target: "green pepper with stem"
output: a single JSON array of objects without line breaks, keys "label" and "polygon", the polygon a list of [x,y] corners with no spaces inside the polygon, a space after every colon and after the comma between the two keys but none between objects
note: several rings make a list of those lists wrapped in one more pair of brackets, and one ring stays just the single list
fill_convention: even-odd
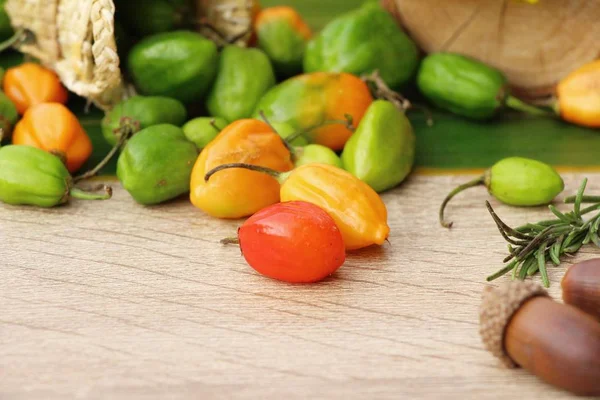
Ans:
[{"label": "green pepper with stem", "polygon": [[354,134],[347,143],[342,154],[342,161],[345,169],[369,185],[377,192],[382,192],[398,185],[406,178],[412,169],[414,163],[416,147],[416,139],[411,125],[405,114],[389,101],[383,100],[376,100],[370,106]]},{"label": "green pepper with stem", "polygon": [[510,157],[501,160],[496,163],[481,176],[457,187],[445,198],[440,208],[439,215],[440,224],[448,229],[452,226],[452,222],[445,222],[444,217],[445,207],[451,199],[459,193],[469,188],[477,186],[485,186],[491,195],[506,204],[516,206],[536,206],[548,204],[559,194],[564,190],[564,182],[560,175],[549,165],[539,161],[520,157]]},{"label": "green pepper with stem", "polygon": [[57,157],[45,151],[35,147],[22,145],[8,145],[0,149],[0,201],[13,205],[29,205],[48,208],[67,203],[71,197],[86,200],[105,200],[110,198],[112,194],[111,188],[104,186],[105,193],[97,194],[86,192],[74,186],[73,178],[61,160]]},{"label": "green pepper with stem", "polygon": [[139,132],[128,141],[120,155],[117,164],[117,176],[123,186],[138,203],[146,205],[158,204],[175,198],[189,192],[191,172],[198,155],[198,150],[195,144],[187,140],[181,128],[172,125],[163,124],[149,127]]},{"label": "green pepper with stem", "polygon": [[169,124],[180,126],[184,124],[187,118],[187,112],[185,106],[179,101],[171,98],[158,96],[134,96],[121,102],[108,112],[103,119],[101,124],[103,136],[109,144],[114,145],[117,143],[120,133],[123,119],[127,119],[131,126],[135,128],[133,133],[151,126],[161,124]]},{"label": "green pepper with stem", "polygon": [[549,116],[553,114],[542,109],[529,105],[510,95],[507,79],[500,71],[476,60],[459,54],[439,52],[430,54],[422,61],[417,77],[417,84],[420,91],[425,97],[435,105],[458,115],[477,120],[484,120],[495,116],[501,108],[509,107],[532,115]]}]

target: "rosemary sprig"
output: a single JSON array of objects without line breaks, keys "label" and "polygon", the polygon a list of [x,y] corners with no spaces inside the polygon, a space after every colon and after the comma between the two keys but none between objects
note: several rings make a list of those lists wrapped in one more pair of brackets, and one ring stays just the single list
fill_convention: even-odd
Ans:
[{"label": "rosemary sprig", "polygon": [[[548,208],[556,218],[535,223],[529,223],[514,229],[510,227],[501,220],[488,202],[485,203],[502,236],[509,244],[509,254],[503,261],[507,264],[497,272],[488,277],[486,281],[492,281],[511,272],[513,279],[522,279],[540,273],[544,286],[549,288],[550,282],[546,266],[549,261],[558,267],[563,256],[571,256],[580,250],[582,246],[591,243],[600,248],[600,212],[585,221],[584,216],[592,212],[600,210],[600,196],[584,196],[587,183],[587,178],[582,182],[576,195],[567,198],[564,202],[574,204],[573,211],[565,213],[561,212],[551,204]],[[585,203],[595,203],[590,206],[582,209],[580,206]]]}]

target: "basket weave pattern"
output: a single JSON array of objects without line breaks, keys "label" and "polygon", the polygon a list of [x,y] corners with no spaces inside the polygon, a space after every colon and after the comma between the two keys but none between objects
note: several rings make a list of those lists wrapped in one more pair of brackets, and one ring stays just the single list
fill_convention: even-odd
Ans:
[{"label": "basket weave pattern", "polygon": [[124,92],[114,36],[114,18],[115,8],[112,0],[7,0],[6,8],[14,28],[23,28],[32,32],[35,39],[34,43],[21,46],[19,50],[36,58],[44,65],[54,70],[68,89],[77,94],[88,99],[102,109],[108,109],[122,98]]}]

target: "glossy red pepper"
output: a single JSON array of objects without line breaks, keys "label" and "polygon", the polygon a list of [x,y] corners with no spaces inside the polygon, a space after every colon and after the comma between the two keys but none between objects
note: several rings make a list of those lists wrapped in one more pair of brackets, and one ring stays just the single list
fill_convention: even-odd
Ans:
[{"label": "glossy red pepper", "polygon": [[238,236],[241,249],[248,264],[258,272],[271,278],[292,283],[307,283],[320,281],[334,273],[345,262],[345,247],[341,232],[332,218],[320,207],[307,202],[293,201],[294,202],[279,203],[264,209],[252,216],[239,229]]}]

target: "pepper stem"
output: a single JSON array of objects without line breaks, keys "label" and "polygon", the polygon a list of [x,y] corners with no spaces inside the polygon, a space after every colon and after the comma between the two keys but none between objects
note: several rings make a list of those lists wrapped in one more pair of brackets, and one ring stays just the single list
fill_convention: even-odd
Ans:
[{"label": "pepper stem", "polygon": [[131,137],[135,130],[133,126],[129,120],[124,120],[121,124],[120,130],[119,139],[108,154],[92,169],[88,171],[83,174],[73,178],[73,182],[78,182],[85,179],[88,179],[94,176],[107,165],[114,156],[127,140]]},{"label": "pepper stem", "polygon": [[245,163],[230,163],[221,165],[209,171],[205,176],[205,182],[208,182],[212,176],[218,172],[229,169],[239,168],[264,173],[273,177],[279,180],[283,176],[286,174],[269,168]]},{"label": "pepper stem", "polygon": [[83,190],[78,188],[71,188],[69,192],[71,197],[83,200],[109,200],[112,196],[112,188],[109,186],[103,185],[102,188],[105,192],[101,194],[96,194],[89,192]]},{"label": "pepper stem", "polygon": [[304,136],[316,129],[326,126],[333,125],[344,125],[350,131],[354,133],[356,129],[353,124],[354,122],[352,116],[348,114],[344,114],[345,120],[333,120],[325,121],[320,124],[314,125],[299,131],[285,138],[285,141],[290,144],[299,137]]},{"label": "pepper stem", "polygon": [[217,133],[219,133],[223,130],[217,126],[216,121],[215,119],[212,119],[209,124],[214,128]]},{"label": "pepper stem", "polygon": [[34,38],[33,32],[24,28],[19,28],[21,29],[16,30],[14,34],[8,39],[0,43],[0,52],[2,52],[13,46],[18,45],[24,44],[28,42],[33,40]]},{"label": "pepper stem", "polygon": [[228,37],[216,27],[205,19],[202,19],[194,22],[197,28],[205,28],[210,31],[214,35],[211,35],[213,40],[218,46],[225,47],[223,46],[234,44],[238,41],[246,36],[252,32],[252,27],[244,31],[239,33],[232,37]]},{"label": "pepper stem", "polygon": [[[266,124],[270,127],[273,132],[277,134],[281,137],[281,136],[268,119],[262,109],[259,113],[260,116]],[[281,138],[282,143],[283,143],[286,148],[295,159],[295,150],[291,143]]]},{"label": "pepper stem", "polygon": [[445,208],[451,199],[459,193],[469,188],[481,185],[484,185],[485,179],[485,174],[473,180],[468,182],[457,187],[449,193],[442,203],[440,207],[439,214],[439,221],[442,226],[446,228],[451,228],[454,222],[446,222],[444,219],[444,214]]},{"label": "pepper stem", "polygon": [[532,115],[539,116],[556,117],[555,113],[540,108],[526,103],[513,96],[509,95],[505,100],[505,103],[507,107],[526,113]]},{"label": "pepper stem", "polygon": [[371,92],[375,98],[387,100],[394,104],[398,109],[404,112],[413,107],[410,101],[401,94],[389,88],[380,75],[379,70],[376,70],[370,74],[361,76],[361,79],[370,86]]}]

